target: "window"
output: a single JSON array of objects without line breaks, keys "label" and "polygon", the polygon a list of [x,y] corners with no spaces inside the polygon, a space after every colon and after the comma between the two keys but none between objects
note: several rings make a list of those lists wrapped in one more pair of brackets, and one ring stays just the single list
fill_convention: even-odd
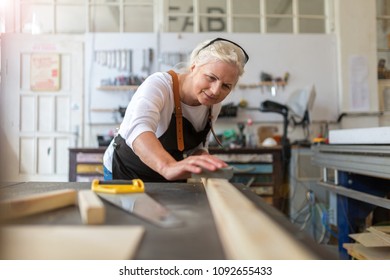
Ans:
[{"label": "window", "polygon": [[[19,0],[20,8],[20,32],[25,33],[63,33],[82,34],[86,32],[153,32],[154,9],[153,4],[154,0]],[[5,0],[9,2],[15,0]]]},{"label": "window", "polygon": [[377,46],[378,50],[377,54],[378,64],[378,79],[389,79],[389,72],[390,48],[390,0],[377,0],[376,10],[377,18]]},{"label": "window", "polygon": [[[326,33],[326,27],[327,19],[325,6],[326,2],[323,0],[262,0],[247,0],[247,5],[242,5],[242,1],[232,0],[232,21],[233,19],[232,32],[251,32],[274,33]],[[260,17],[262,13],[264,16]]]},{"label": "window", "polygon": [[41,33],[54,33],[53,22],[53,15],[54,17],[53,5],[47,1],[20,1],[20,25],[22,29],[21,32],[26,33],[38,34]]},{"label": "window", "polygon": [[164,17],[166,22],[164,30],[167,32],[241,32],[264,33],[326,33],[327,29],[326,27],[328,16],[324,13],[328,10],[324,6],[333,0],[186,0],[182,1],[178,0],[166,0],[165,3],[167,7],[165,11],[168,14]]},{"label": "window", "polygon": [[194,9],[192,0],[169,0],[165,10],[166,17],[164,17],[165,26],[164,30],[171,32],[194,32]]},{"label": "window", "polygon": [[325,3],[324,0],[299,0],[298,7],[298,12],[299,16],[298,23],[298,27],[299,33],[326,33]]},{"label": "window", "polygon": [[[9,2],[15,1],[14,9],[11,14],[16,18],[16,32],[31,33],[59,33],[82,34],[86,32],[187,32],[191,33],[206,32],[264,33],[327,33],[330,19],[327,7],[335,0],[2,0]],[[388,0],[377,0],[386,4]],[[15,22],[12,20],[4,22]]]},{"label": "window", "polygon": [[[57,4],[55,9],[55,33],[84,33],[86,30],[86,23],[85,25],[86,20],[85,7],[84,1],[80,0],[57,0]],[[72,20],[76,18],[78,20]]]},{"label": "window", "polygon": [[390,34],[390,1],[388,0],[377,0],[377,45],[379,50],[382,51],[387,51],[389,49],[389,39],[388,35]]},{"label": "window", "polygon": [[245,6],[242,3],[242,1],[232,1],[232,32],[246,32],[259,33],[261,29],[260,12],[260,1],[256,0],[248,0]]}]

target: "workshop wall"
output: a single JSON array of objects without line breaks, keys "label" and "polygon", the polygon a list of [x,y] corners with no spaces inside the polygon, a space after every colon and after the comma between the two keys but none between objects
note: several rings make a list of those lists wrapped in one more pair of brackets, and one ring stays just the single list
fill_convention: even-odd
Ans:
[{"label": "workshop wall", "polygon": [[[240,108],[236,117],[228,120],[231,124],[251,118],[256,122],[281,121],[283,117],[274,113],[262,113],[257,110],[261,102],[268,99],[281,103],[286,103],[291,93],[314,85],[316,90],[316,98],[310,116],[312,120],[320,121],[327,120],[336,120],[339,114],[338,109],[336,40],[334,36],[321,34],[316,35],[256,34],[222,34],[210,33],[188,34],[164,33],[160,34],[142,33],[125,33],[119,34],[95,33],[86,35],[85,62],[86,83],[85,112],[86,134],[88,139],[85,143],[93,145],[97,134],[104,134],[116,128],[122,119],[118,111],[118,107],[126,107],[135,90],[101,90],[101,86],[106,84],[119,85],[118,77],[125,77],[130,75],[130,68],[133,76],[141,79],[156,71],[164,71],[174,68],[175,64],[188,60],[187,56],[198,43],[204,40],[217,37],[223,37],[238,42],[248,53],[250,58],[239,84],[224,102],[236,104],[245,99],[248,103],[249,110]],[[277,88],[276,95],[272,95],[270,87],[252,86],[259,84],[262,71],[276,77],[283,77],[287,71],[290,75],[286,86]],[[132,50],[131,66],[126,64],[130,63],[126,56],[117,58],[118,51]]]}]

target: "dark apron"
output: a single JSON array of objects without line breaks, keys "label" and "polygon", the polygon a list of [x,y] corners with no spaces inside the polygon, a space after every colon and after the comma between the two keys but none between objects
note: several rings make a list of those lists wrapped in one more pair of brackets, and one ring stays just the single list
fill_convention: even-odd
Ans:
[{"label": "dark apron", "polygon": [[[146,182],[166,182],[167,180],[162,176],[143,163],[140,159],[126,143],[124,139],[119,134],[115,137],[114,146],[114,150],[112,168],[113,179],[121,179],[126,180],[137,179],[141,179]],[[183,160],[185,152],[197,147],[200,144],[205,142],[211,126],[210,121],[211,112],[209,112],[209,120],[202,131],[197,132],[191,123],[187,119],[183,117],[183,127],[184,151],[179,151],[178,148],[176,130],[176,117],[174,113],[173,114],[168,128],[162,136],[158,138],[162,145],[170,155],[178,161]]]}]

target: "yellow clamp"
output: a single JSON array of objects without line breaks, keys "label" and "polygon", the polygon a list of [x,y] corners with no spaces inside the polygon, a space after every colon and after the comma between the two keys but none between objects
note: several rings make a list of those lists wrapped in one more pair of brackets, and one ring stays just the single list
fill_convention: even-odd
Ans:
[{"label": "yellow clamp", "polygon": [[96,192],[107,193],[115,194],[128,193],[135,193],[144,192],[144,184],[142,180],[138,179],[133,179],[131,185],[129,182],[123,183],[123,181],[119,182],[121,183],[114,181],[116,180],[110,181],[105,181],[101,182],[100,180],[96,179],[95,178],[92,182],[92,190]]}]

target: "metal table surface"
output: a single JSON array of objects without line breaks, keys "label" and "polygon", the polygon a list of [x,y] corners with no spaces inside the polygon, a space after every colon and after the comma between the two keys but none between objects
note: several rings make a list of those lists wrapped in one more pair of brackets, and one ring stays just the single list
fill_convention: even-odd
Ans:
[{"label": "metal table surface", "polygon": [[[183,226],[175,228],[160,228],[144,221],[104,201],[106,208],[106,218],[105,225],[141,225],[145,227],[145,232],[135,258],[139,260],[221,260],[226,259],[204,188],[201,183],[145,183],[145,192],[170,210],[185,222]],[[286,229],[302,246],[306,246],[318,255],[320,259],[334,259],[334,256],[323,250],[303,232],[298,231],[289,221],[284,214],[268,204],[249,189],[240,184],[235,185],[245,196],[256,204],[260,210],[270,214],[275,221]],[[24,195],[69,188],[79,190],[90,188],[90,183],[70,182],[27,182],[11,184],[0,184],[0,200]],[[39,224],[62,225],[83,225],[80,216],[77,206],[68,207],[11,221],[12,224]]]}]

